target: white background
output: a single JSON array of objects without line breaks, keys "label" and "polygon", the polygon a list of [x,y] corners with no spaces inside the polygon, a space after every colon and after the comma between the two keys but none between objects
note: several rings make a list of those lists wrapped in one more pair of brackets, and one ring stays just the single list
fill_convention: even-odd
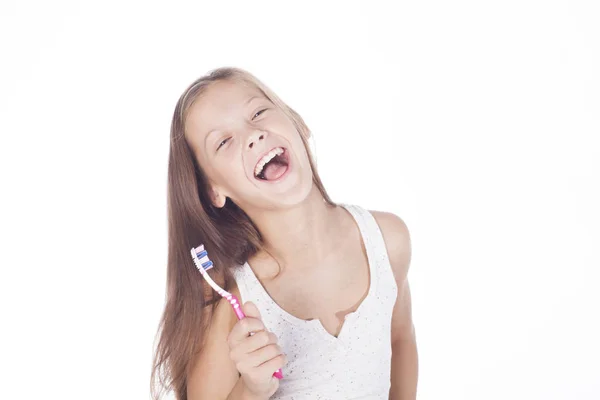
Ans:
[{"label": "white background", "polygon": [[600,15],[598,1],[517,1],[489,2],[460,0],[405,2],[200,2],[44,2],[4,1],[0,2],[1,268],[0,366],[2,399],[148,399],[153,340],[164,301],[166,266],[166,178],[170,120],[177,98],[189,83],[212,68],[229,65],[245,68],[262,80],[303,116],[316,137],[319,170],[333,200],[393,212],[404,218],[413,236],[413,260],[410,274],[420,358],[419,399],[600,399],[600,210]]}]

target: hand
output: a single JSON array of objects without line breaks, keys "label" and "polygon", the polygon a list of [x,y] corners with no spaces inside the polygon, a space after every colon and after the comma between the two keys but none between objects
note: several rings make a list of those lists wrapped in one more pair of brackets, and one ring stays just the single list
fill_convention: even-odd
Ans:
[{"label": "hand", "polygon": [[[282,349],[277,344],[277,338],[275,334],[267,331],[261,319],[258,308],[252,302],[247,302],[241,307],[247,318],[238,321],[228,336],[228,342],[230,350],[230,357],[234,362],[248,392],[254,396],[267,399],[274,394],[279,386],[279,380],[273,377],[273,372],[284,366],[287,361]],[[249,336],[251,331],[253,335]]]}]

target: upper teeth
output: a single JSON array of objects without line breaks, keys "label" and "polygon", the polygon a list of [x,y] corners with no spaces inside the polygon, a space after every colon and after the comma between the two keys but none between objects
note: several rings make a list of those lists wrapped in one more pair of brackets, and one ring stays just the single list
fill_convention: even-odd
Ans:
[{"label": "upper teeth", "polygon": [[279,147],[272,150],[261,158],[257,164],[254,172],[255,176],[258,176],[262,171],[265,165],[270,161],[276,156],[281,154],[285,151],[281,148]]}]

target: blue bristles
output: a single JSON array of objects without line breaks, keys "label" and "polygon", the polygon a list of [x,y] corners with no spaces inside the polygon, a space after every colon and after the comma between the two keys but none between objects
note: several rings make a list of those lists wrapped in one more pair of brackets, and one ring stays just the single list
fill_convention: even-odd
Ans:
[{"label": "blue bristles", "polygon": [[198,258],[203,258],[201,257],[207,256],[207,252],[208,251],[204,250],[199,253],[197,253]]},{"label": "blue bristles", "polygon": [[[201,267],[202,266],[204,270],[209,270],[213,265],[212,261],[208,260],[208,261],[201,263]],[[196,255],[199,261],[201,259],[204,257],[208,257],[208,254],[206,250],[204,250],[196,254]]]}]

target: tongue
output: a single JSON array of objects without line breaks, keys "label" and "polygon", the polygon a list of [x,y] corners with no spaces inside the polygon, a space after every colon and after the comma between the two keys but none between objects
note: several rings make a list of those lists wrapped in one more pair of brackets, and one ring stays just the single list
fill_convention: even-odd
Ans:
[{"label": "tongue", "polygon": [[286,170],[287,166],[277,162],[278,161],[273,161],[268,163],[265,167],[263,174],[266,179],[266,180],[270,181],[271,180],[275,180],[282,176],[283,174]]}]

